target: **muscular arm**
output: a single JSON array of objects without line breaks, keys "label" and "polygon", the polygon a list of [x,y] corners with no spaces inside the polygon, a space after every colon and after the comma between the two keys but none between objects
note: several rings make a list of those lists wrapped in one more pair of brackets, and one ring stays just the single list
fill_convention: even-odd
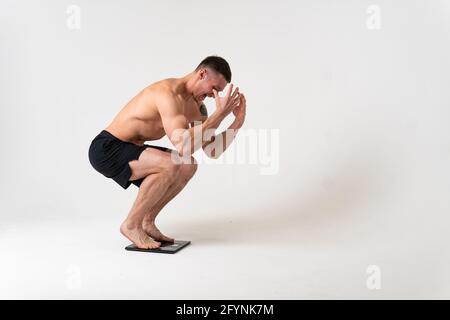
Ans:
[{"label": "muscular arm", "polygon": [[202,146],[204,151],[208,157],[215,159],[219,158],[231,144],[233,142],[238,131],[242,127],[245,118],[246,102],[244,95],[240,96],[240,103],[238,108],[233,111],[235,119],[231,125],[226,130],[222,132],[218,135],[213,135],[209,141],[205,141]]},{"label": "muscular arm", "polygon": [[241,126],[235,120],[226,130],[217,135],[211,137],[210,141],[205,142],[202,147],[207,156],[211,158],[216,159],[220,157],[231,144],[234,140],[237,133]]},{"label": "muscular arm", "polygon": [[[204,139],[202,144],[202,148],[206,155],[211,158],[216,159],[222,154],[224,153],[226,149],[230,146],[234,139],[237,133],[241,126],[236,120],[226,130],[217,135],[213,135],[208,139]],[[203,103],[200,107],[200,113],[202,117],[201,121],[192,122],[190,123],[191,127],[200,124],[208,118],[208,113],[205,105]]]},{"label": "muscular arm", "polygon": [[[208,157],[216,159],[224,152],[233,141],[237,131],[240,127],[236,121],[231,125],[226,130],[217,135],[213,135],[209,140],[204,139],[202,143],[202,150],[206,153]],[[208,113],[205,105],[202,103],[199,109],[201,118],[199,121],[195,121],[190,123],[191,128],[204,122],[208,117]]]},{"label": "muscular arm", "polygon": [[158,108],[162,121],[164,129],[168,137],[180,155],[180,156],[191,155],[202,146],[203,141],[203,137],[209,141],[214,134],[214,130],[219,126],[223,119],[223,117],[220,113],[215,112],[203,122],[200,126],[188,127],[188,121],[183,112],[182,105],[180,105],[174,97],[169,94],[163,94],[157,101]]}]

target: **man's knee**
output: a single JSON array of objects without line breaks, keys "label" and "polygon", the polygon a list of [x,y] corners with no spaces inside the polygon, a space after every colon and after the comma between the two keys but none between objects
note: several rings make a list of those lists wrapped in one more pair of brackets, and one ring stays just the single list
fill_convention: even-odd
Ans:
[{"label": "man's knee", "polygon": [[190,180],[194,175],[198,168],[198,164],[195,158],[191,156],[188,161],[178,162],[171,161],[167,162],[164,168],[163,173],[169,181],[169,183],[180,179],[186,182]]},{"label": "man's knee", "polygon": [[182,170],[181,168],[182,174],[182,178],[188,181],[193,177],[196,172],[198,168],[198,165],[196,159],[193,157],[191,157],[191,159],[190,163],[184,164],[182,166]]},{"label": "man's knee", "polygon": [[170,161],[165,166],[162,172],[162,173],[169,181],[170,182],[177,180],[182,172],[182,164],[178,164]]}]

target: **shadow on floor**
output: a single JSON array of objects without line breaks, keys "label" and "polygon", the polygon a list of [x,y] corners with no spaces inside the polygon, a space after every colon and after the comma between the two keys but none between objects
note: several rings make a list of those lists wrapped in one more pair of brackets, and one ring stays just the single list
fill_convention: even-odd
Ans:
[{"label": "shadow on floor", "polygon": [[313,177],[311,190],[306,193],[297,193],[295,189],[286,193],[286,197],[276,202],[271,199],[270,204],[265,204],[264,199],[270,196],[270,190],[264,195],[254,195],[261,198],[261,207],[257,212],[241,210],[239,214],[216,216],[212,218],[209,216],[203,220],[195,219],[180,224],[171,229],[172,234],[181,234],[188,239],[198,244],[227,243],[254,243],[268,241],[287,240],[291,237],[298,241],[332,241],[333,236],[329,237],[330,233],[339,238],[341,232],[352,232],[352,227],[371,219],[364,210],[373,202],[382,201],[383,197],[395,186],[396,175],[388,174],[392,166],[382,152],[373,147],[366,146],[355,150],[339,163],[334,163],[325,169],[326,173],[321,176]]}]

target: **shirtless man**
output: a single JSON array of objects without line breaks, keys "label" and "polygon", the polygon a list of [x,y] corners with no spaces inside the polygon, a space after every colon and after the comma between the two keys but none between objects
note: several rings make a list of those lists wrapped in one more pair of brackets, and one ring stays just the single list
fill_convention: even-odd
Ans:
[{"label": "shirtless man", "polygon": [[[230,85],[224,97],[218,95],[231,80],[231,71],[228,63],[222,57],[210,56],[203,60],[195,70],[184,77],[167,79],[155,83],[142,90],[119,112],[110,125],[93,139],[89,149],[89,160],[93,167],[105,176],[112,179],[126,190],[132,183],[139,187],[138,195],[127,217],[120,227],[121,233],[140,248],[148,249],[160,247],[161,241],[173,243],[174,239],[162,234],[155,224],[155,220],[161,209],[181,191],[197,170],[197,164],[192,154],[201,147],[209,157],[216,158],[229,146],[244,122],[246,109],[246,101],[244,95]],[[234,132],[231,136],[224,131],[219,135],[215,135],[214,131],[229,113],[234,113],[235,121],[227,128],[228,132]],[[145,141],[161,139],[166,134],[176,150],[144,144]],[[206,97],[215,97],[216,111],[208,117],[203,101]],[[203,134],[198,134],[199,128]]]}]

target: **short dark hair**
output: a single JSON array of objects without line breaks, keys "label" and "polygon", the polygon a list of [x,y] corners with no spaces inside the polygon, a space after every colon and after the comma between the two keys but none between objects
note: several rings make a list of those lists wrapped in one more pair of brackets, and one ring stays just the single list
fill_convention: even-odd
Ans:
[{"label": "short dark hair", "polygon": [[232,75],[230,67],[227,61],[221,57],[217,56],[208,56],[201,62],[195,70],[196,71],[197,71],[201,68],[205,68],[207,67],[223,75],[225,79],[228,83],[232,81],[231,80]]}]

